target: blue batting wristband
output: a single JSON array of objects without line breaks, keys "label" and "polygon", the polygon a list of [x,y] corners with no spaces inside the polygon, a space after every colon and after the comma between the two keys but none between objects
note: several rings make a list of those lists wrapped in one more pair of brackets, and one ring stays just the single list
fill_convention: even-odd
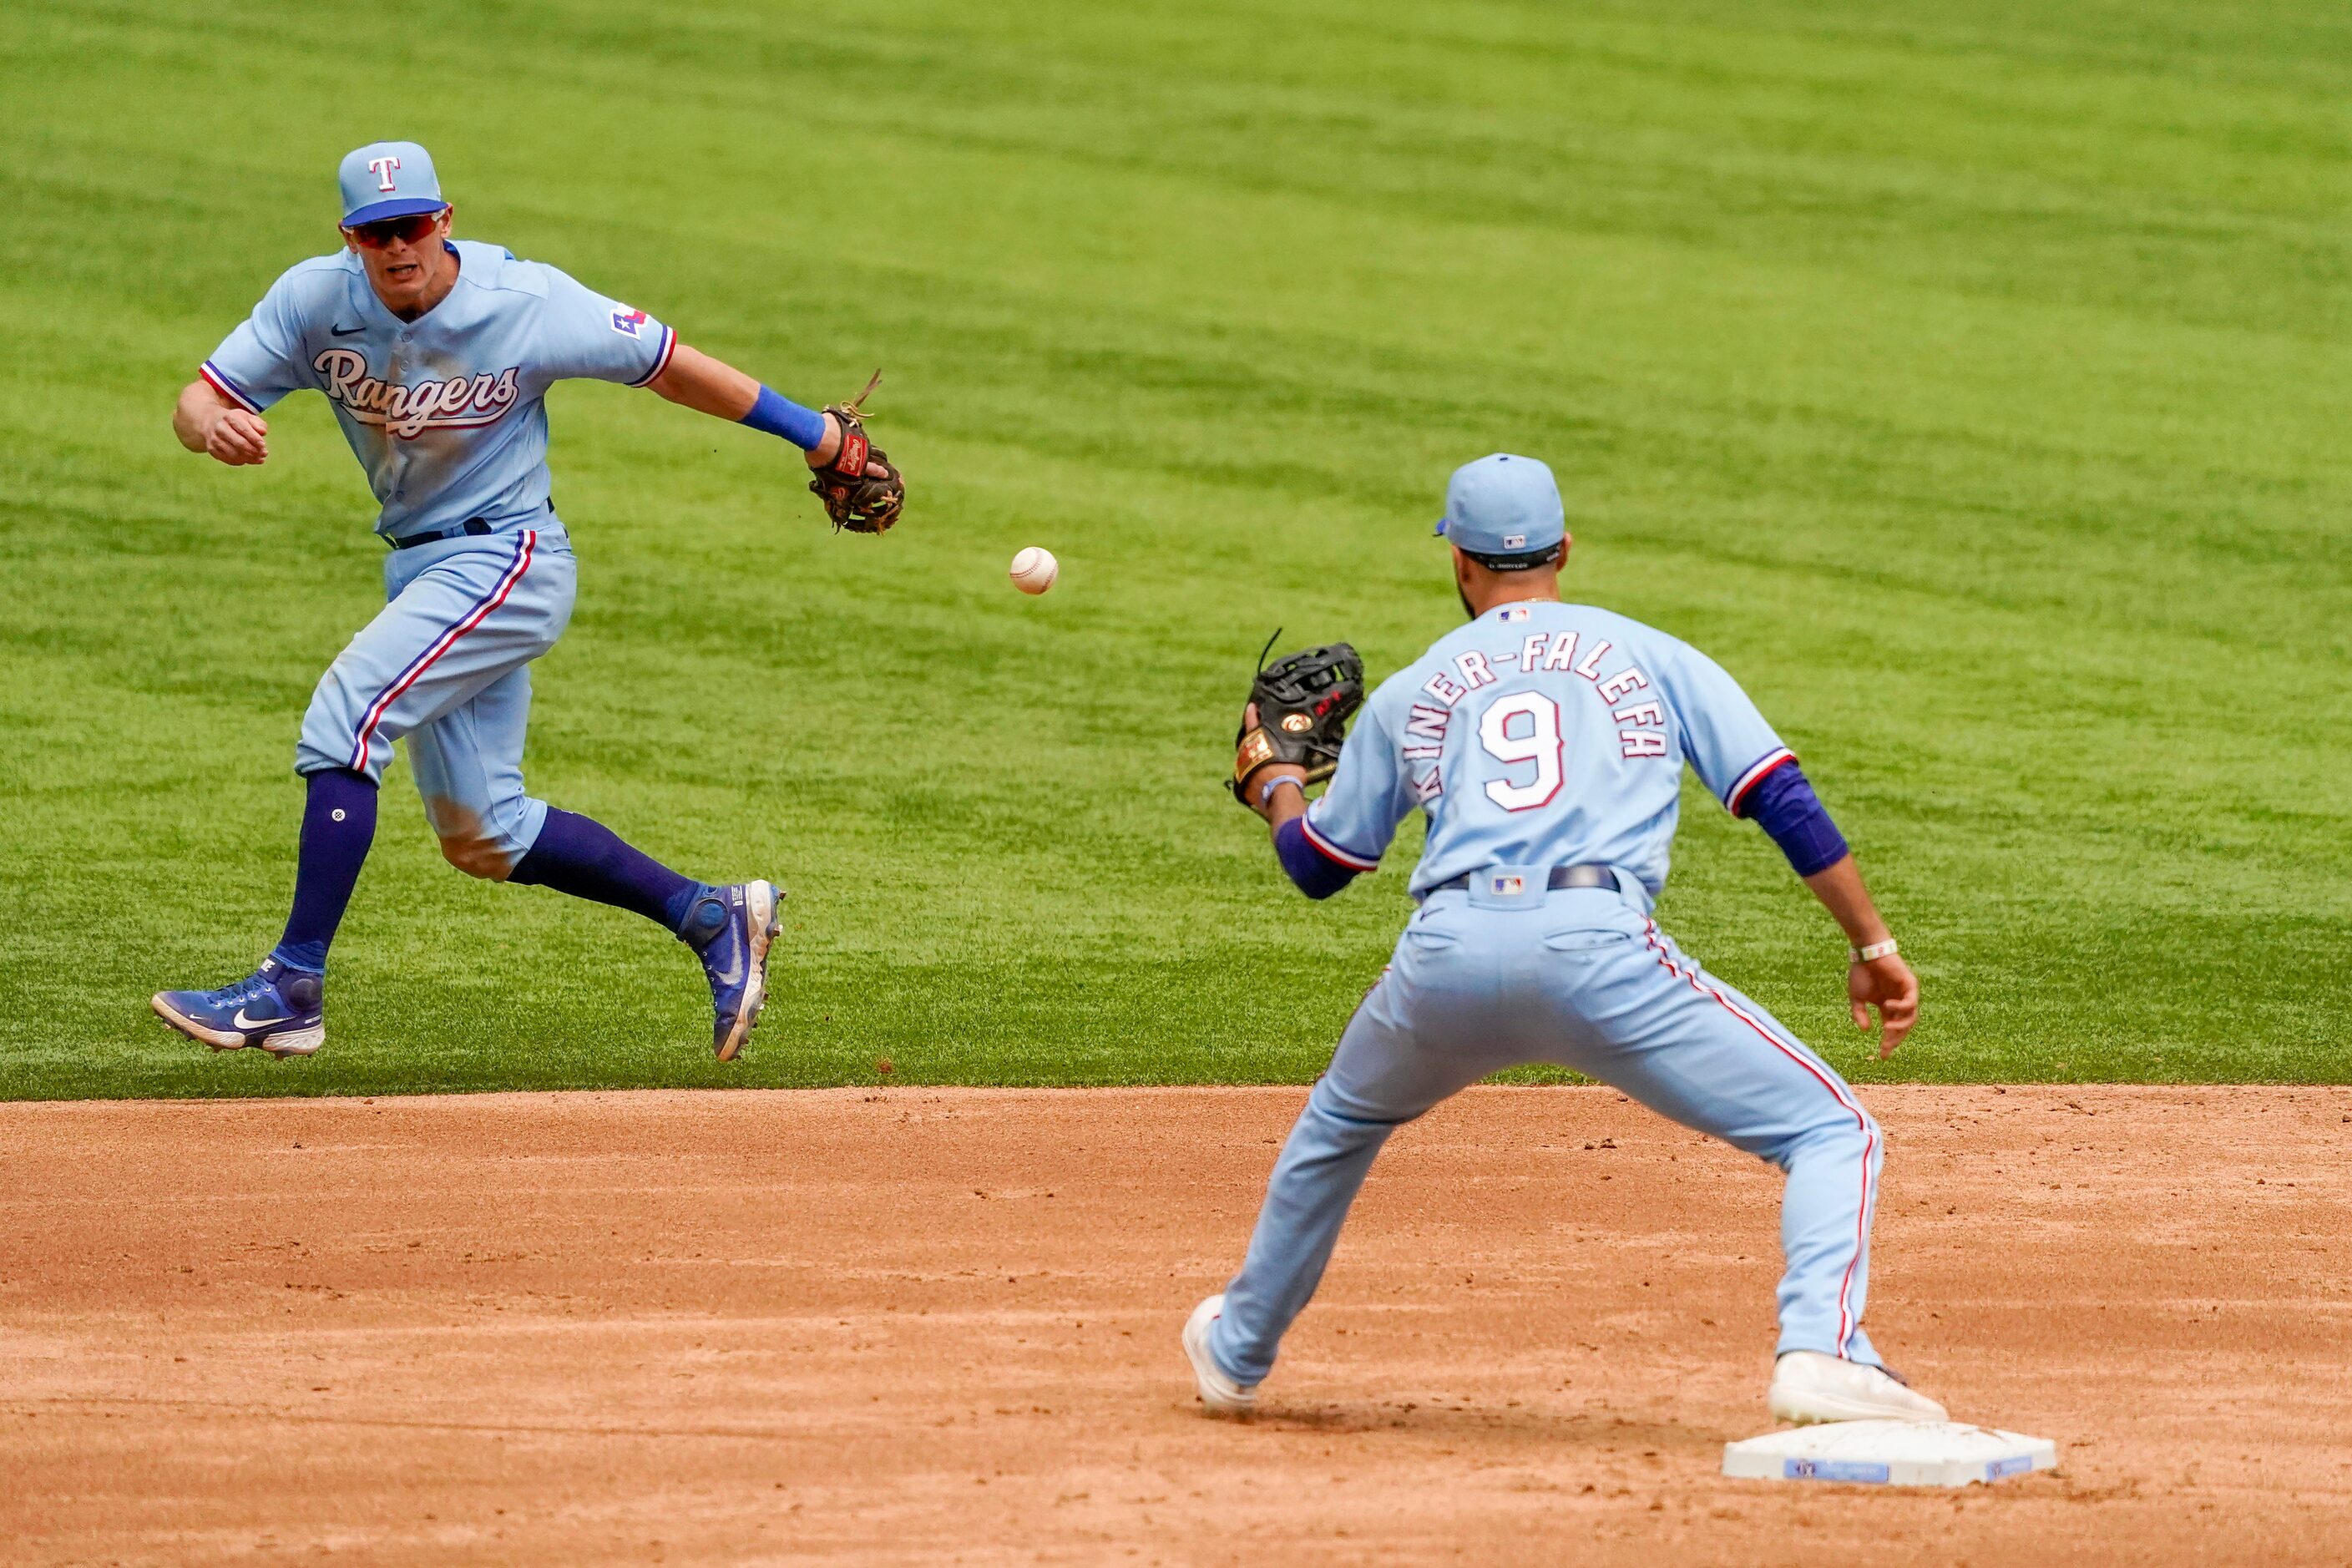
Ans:
[{"label": "blue batting wristband", "polygon": [[807,452],[821,445],[829,429],[824,414],[796,404],[762,384],[752,408],[738,421],[750,427],[783,438]]}]

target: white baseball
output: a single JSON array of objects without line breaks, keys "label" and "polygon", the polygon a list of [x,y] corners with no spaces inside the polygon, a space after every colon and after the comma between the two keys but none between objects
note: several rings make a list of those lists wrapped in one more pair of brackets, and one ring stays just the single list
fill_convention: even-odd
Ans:
[{"label": "white baseball", "polygon": [[1013,584],[1024,593],[1034,595],[1045,594],[1055,583],[1058,574],[1058,563],[1052,552],[1040,547],[1032,546],[1022,549],[1014,557],[1010,566],[1009,574]]}]

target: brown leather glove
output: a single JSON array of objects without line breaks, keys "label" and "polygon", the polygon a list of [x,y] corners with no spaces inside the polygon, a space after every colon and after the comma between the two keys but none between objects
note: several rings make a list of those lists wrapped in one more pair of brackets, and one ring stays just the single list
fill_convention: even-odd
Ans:
[{"label": "brown leather glove", "polygon": [[[828,405],[823,411],[840,421],[841,438],[838,451],[830,464],[816,469],[809,488],[822,500],[836,529],[875,534],[885,532],[898,520],[906,496],[903,477],[865,434],[861,405],[878,384],[882,373],[877,369],[863,391],[846,403]],[[887,470],[881,477],[867,473],[869,464]]]}]

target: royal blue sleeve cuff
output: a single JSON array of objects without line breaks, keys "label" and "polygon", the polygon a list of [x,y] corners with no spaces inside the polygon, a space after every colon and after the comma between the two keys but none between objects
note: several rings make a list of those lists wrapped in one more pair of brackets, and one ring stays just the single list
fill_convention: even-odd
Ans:
[{"label": "royal blue sleeve cuff", "polygon": [[751,409],[739,421],[748,426],[786,439],[804,451],[814,449],[823,442],[828,427],[824,414],[800,405],[763,384]]},{"label": "royal blue sleeve cuff", "polygon": [[1317,850],[1307,840],[1302,816],[1286,820],[1274,835],[1276,850],[1284,870],[1305,895],[1318,900],[1329,898],[1350,883],[1358,873],[1354,869],[1344,867]]},{"label": "royal blue sleeve cuff", "polygon": [[1741,814],[1756,821],[1778,845],[1800,877],[1809,877],[1833,865],[1848,853],[1848,846],[1794,760],[1775,767],[1754,785],[1741,804]]}]

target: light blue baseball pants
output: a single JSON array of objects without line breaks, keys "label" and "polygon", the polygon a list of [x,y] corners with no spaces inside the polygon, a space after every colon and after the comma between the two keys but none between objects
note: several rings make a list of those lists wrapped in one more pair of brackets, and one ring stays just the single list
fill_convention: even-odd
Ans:
[{"label": "light blue baseball pants", "polygon": [[1879,1129],[1842,1079],[1756,1005],[1685,958],[1642,910],[1610,889],[1544,890],[1544,868],[1521,869],[1530,891],[1508,898],[1461,891],[1434,893],[1403,931],[1390,968],[1360,1007],[1279,1155],[1242,1270],[1230,1283],[1208,1342],[1218,1365],[1242,1384],[1258,1383],[1271,1370],[1281,1337],[1314,1293],[1366,1171],[1393,1129],[1498,1068],[1536,1061],[1560,1064],[1618,1088],[1660,1113],[1779,1165],[1787,1173],[1781,1230],[1786,1269],[1779,1289],[1780,1351],[1811,1350],[1874,1364],[1879,1359],[1860,1326],[1866,1297],[1868,1241],[1883,1148]]},{"label": "light blue baseball pants", "polygon": [[530,700],[530,663],[554,646],[571,619],[576,584],[576,563],[562,525],[551,515],[536,527],[445,541],[392,552],[385,562],[386,606],[345,647],[319,682],[303,721],[296,770],[349,769],[379,782],[396,742],[403,738],[427,816],[450,863],[474,875],[502,880],[538,837],[548,807],[523,791],[521,763]]}]

